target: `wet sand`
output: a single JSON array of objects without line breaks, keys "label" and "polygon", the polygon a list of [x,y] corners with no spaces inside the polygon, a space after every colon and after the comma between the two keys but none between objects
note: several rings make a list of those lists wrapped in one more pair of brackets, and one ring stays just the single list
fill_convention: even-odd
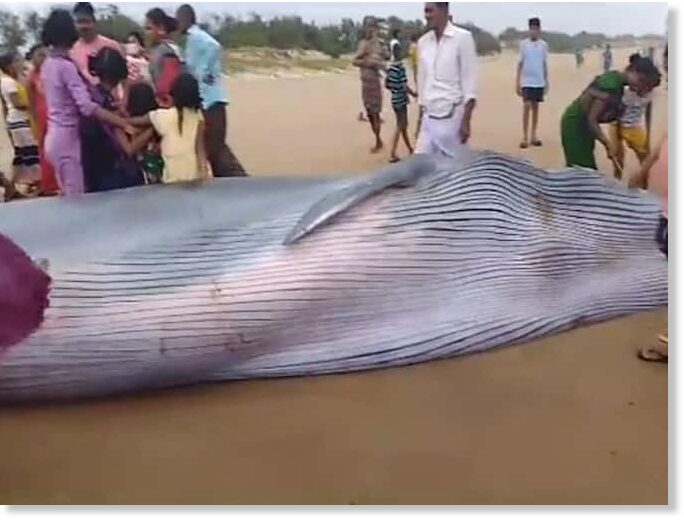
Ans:
[{"label": "wet sand", "polygon": [[[1,409],[0,417],[0,502],[15,504],[145,503],[368,504],[667,504],[667,366],[643,364],[635,358],[636,349],[650,342],[667,321],[664,309],[574,331],[531,343],[484,354],[410,367],[349,375],[208,385],[115,399],[75,404]],[[231,81],[230,140],[243,163],[256,175],[333,175],[368,171],[386,164],[387,156],[369,156],[370,132],[356,118],[361,106],[358,81],[353,73],[298,79]],[[480,101],[474,124],[474,145],[519,154],[521,104],[513,90],[514,57],[508,55],[482,62]],[[551,97],[543,107],[540,136],[545,147],[523,153],[544,167],[562,167],[558,121],[563,109],[598,71],[598,55],[589,55],[583,71],[576,72],[572,55],[551,57]],[[663,129],[667,104],[664,90],[656,107],[655,136]],[[7,168],[6,137],[1,132],[2,167]],[[626,51],[615,56],[618,62],[626,60]]]}]

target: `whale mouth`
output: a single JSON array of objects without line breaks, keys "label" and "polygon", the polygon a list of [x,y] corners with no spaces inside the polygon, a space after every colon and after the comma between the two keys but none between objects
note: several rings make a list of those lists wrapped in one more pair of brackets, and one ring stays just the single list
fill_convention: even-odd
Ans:
[{"label": "whale mouth", "polygon": [[12,241],[0,233],[0,354],[9,348],[23,341],[40,327],[44,319],[45,310],[49,304],[49,297],[51,278],[45,271],[35,264],[27,254]]}]

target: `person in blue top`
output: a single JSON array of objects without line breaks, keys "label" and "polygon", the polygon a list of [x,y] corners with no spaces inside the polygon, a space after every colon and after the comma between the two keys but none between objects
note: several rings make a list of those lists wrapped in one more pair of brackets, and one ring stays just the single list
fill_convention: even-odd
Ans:
[{"label": "person in blue top", "polygon": [[223,77],[222,58],[223,50],[220,44],[209,34],[198,26],[194,9],[190,5],[184,4],[177,9],[176,16],[179,31],[186,36],[184,59],[187,70],[197,79],[202,99],[205,124],[205,144],[207,155],[214,177],[241,177],[247,175],[243,167],[226,143],[226,134],[227,124],[226,109],[228,98]]},{"label": "person in blue top", "polygon": [[[532,18],[528,21],[529,37],[522,41],[520,45],[520,56],[517,70],[516,85],[516,92],[523,100],[523,138],[520,144],[520,148],[528,148],[530,144],[534,146],[542,146],[542,142],[538,138],[537,132],[539,115],[539,104],[544,101],[544,97],[548,92],[549,83],[548,76],[548,45],[540,38],[541,26],[540,18]],[[529,131],[530,113],[532,118],[531,141]]]}]

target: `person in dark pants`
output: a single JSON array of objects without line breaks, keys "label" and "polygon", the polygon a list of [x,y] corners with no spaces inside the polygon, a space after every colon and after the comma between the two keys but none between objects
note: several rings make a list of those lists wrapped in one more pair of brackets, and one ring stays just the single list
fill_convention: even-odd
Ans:
[{"label": "person in dark pants", "polygon": [[204,109],[205,129],[205,145],[208,158],[214,177],[239,177],[247,175],[244,168],[226,143],[227,120],[226,111],[228,100],[222,70],[222,47],[214,38],[197,25],[194,9],[190,5],[184,4],[177,9],[176,18],[180,32],[186,35],[185,62],[187,69],[198,81]]},{"label": "person in dark pants", "polygon": [[[539,104],[543,102],[549,88],[548,65],[548,45],[540,38],[541,26],[540,18],[533,18],[528,21],[529,31],[529,37],[520,43],[520,56],[517,70],[516,87],[516,92],[523,100],[523,138],[520,144],[520,148],[528,148],[530,144],[537,147],[542,146],[537,133],[539,113]],[[530,113],[532,118],[531,141],[529,129]]]}]

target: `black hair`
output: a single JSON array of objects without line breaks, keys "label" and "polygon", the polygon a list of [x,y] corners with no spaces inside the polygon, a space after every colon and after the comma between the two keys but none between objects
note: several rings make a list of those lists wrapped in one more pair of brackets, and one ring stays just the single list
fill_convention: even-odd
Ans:
[{"label": "black hair", "polygon": [[628,70],[635,72],[644,78],[644,79],[650,87],[654,88],[660,85],[661,79],[661,74],[660,72],[652,60],[648,57],[644,57],[637,53],[633,53],[629,58],[629,63]]},{"label": "black hair", "polygon": [[5,52],[0,55],[0,70],[5,73],[9,75],[8,68],[14,63],[17,58],[17,53],[11,52]]},{"label": "black hair", "polygon": [[79,2],[74,5],[73,14],[76,15],[80,15],[87,16],[95,20],[95,11],[92,3],[88,2]]},{"label": "black hair", "polygon": [[444,11],[449,12],[449,2],[435,2],[435,5],[439,8]]},{"label": "black hair", "polygon": [[533,17],[528,20],[528,26],[531,27],[541,28],[541,22],[539,18],[537,17]]},{"label": "black hair", "polygon": [[44,25],[41,35],[41,39],[44,45],[49,46],[53,46],[70,49],[79,38],[71,13],[63,9],[56,9],[51,12]]},{"label": "black hair", "polygon": [[130,39],[130,37],[134,37],[143,48],[145,45],[144,39],[142,35],[139,31],[131,31],[128,36]]},{"label": "black hair", "polygon": [[128,95],[127,106],[127,112],[132,117],[136,117],[143,116],[158,108],[155,92],[152,86],[146,82],[136,82],[130,86]]},{"label": "black hair", "polygon": [[126,79],[128,75],[127,61],[118,50],[107,47],[102,49],[93,57],[89,58],[89,72],[94,76],[105,82],[116,85]]},{"label": "black hair", "polygon": [[168,34],[175,32],[177,28],[177,22],[175,18],[171,17],[165,13],[165,11],[160,8],[153,8],[146,13],[146,18],[154,25],[158,27],[162,27]]},{"label": "black hair", "polygon": [[25,56],[25,60],[29,60],[33,59],[33,57],[36,51],[41,48],[44,48],[45,46],[44,44],[39,42],[30,47]]},{"label": "black hair", "polygon": [[188,21],[193,25],[197,23],[196,20],[196,14],[192,6],[188,4],[182,4],[178,9],[177,14],[188,17]]},{"label": "black hair", "polygon": [[178,112],[178,119],[179,133],[182,132],[183,116],[183,109],[189,109],[193,111],[198,111],[202,109],[202,99],[199,90],[199,84],[193,75],[188,73],[181,73],[176,79],[173,84],[170,91],[174,106]]},{"label": "black hair", "polygon": [[400,43],[395,43],[392,45],[391,52],[394,59],[394,60],[399,61],[403,59],[402,47]]},{"label": "black hair", "polygon": [[419,34],[415,33],[413,33],[410,37],[410,41],[415,42],[417,42],[418,41],[420,37]]}]

